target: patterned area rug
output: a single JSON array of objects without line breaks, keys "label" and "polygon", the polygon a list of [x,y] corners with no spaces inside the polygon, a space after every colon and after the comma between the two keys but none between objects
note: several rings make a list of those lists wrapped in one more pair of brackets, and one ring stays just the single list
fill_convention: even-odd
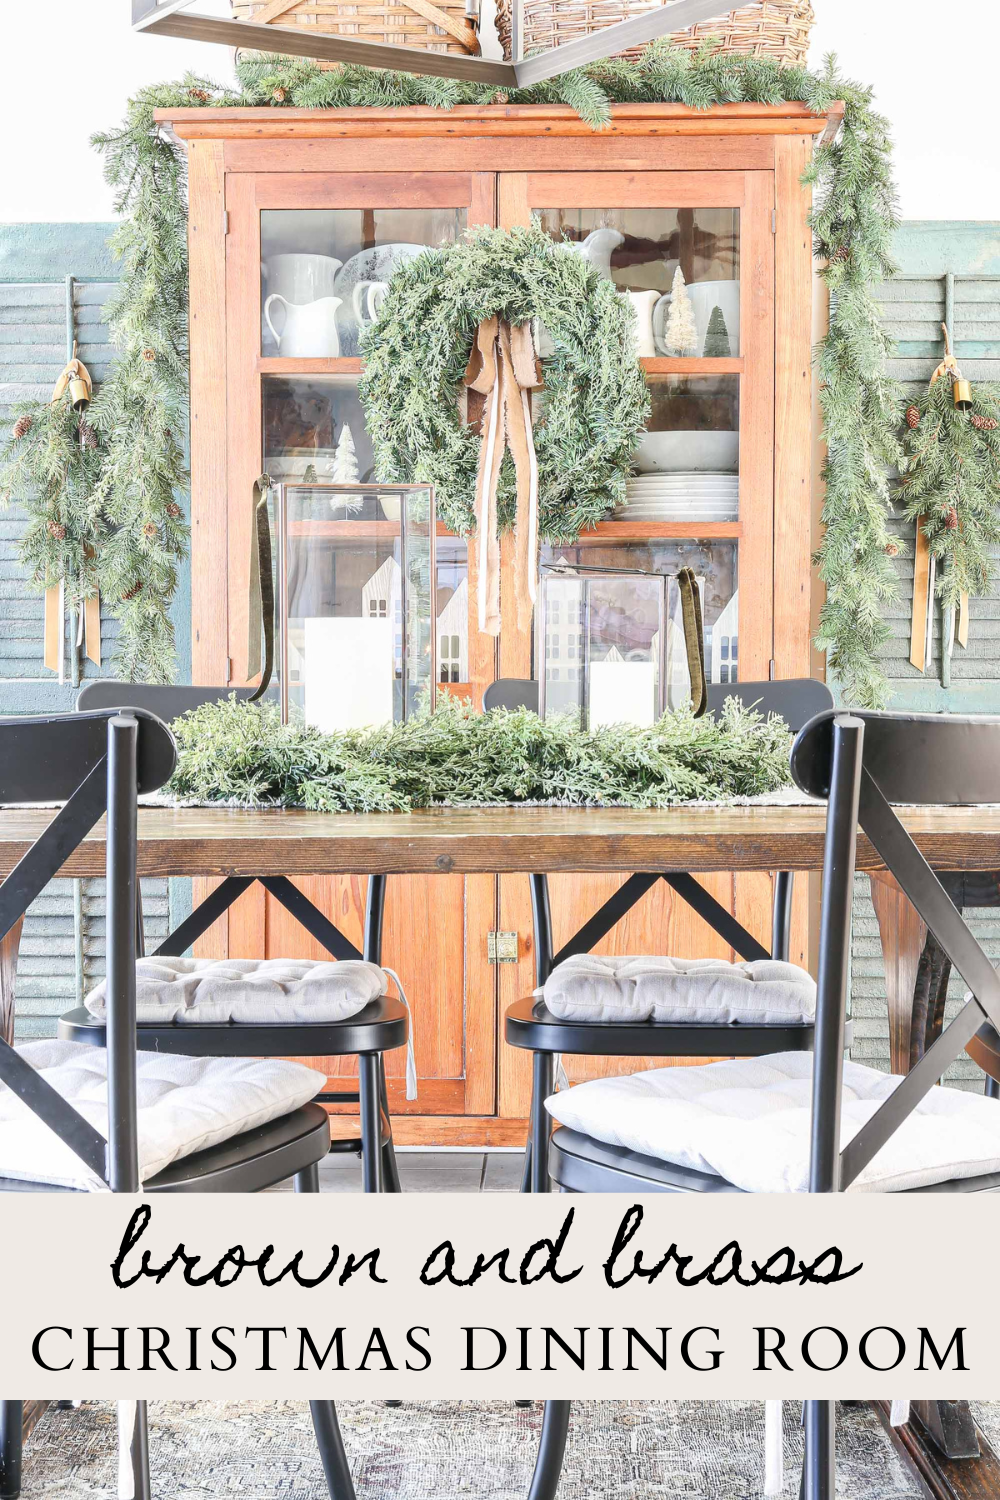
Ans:
[{"label": "patterned area rug", "polygon": [[[762,1493],[764,1416],[760,1402],[581,1402],[575,1405],[559,1500],[666,1500],[758,1500]],[[344,1402],[338,1410],[360,1500],[454,1500],[457,1495],[483,1500],[523,1500],[527,1493],[537,1442],[540,1408],[521,1409],[505,1403],[425,1402],[391,1409],[380,1403]],[[326,1490],[306,1406],[300,1403],[175,1402],[150,1405],[153,1500],[225,1500],[326,1500]],[[48,1410],[26,1446],[22,1500],[115,1500],[116,1438],[114,1406],[94,1402],[74,1411]],[[921,1489],[898,1459],[876,1415],[867,1406],[840,1408],[837,1495],[843,1500],[919,1500]],[[796,1409],[786,1403],[786,1497],[797,1497],[802,1452]]]}]

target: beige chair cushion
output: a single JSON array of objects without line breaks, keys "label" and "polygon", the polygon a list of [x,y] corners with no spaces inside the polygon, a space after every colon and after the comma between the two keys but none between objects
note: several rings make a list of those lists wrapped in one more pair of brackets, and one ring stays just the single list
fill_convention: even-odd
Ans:
[{"label": "beige chair cushion", "polygon": [[[318,962],[283,959],[252,960],[149,957],[136,961],[138,1024],[328,1024],[341,1022],[359,1013],[373,1000],[388,993],[387,974],[376,964],[357,960]],[[103,981],[85,1000],[91,1014],[102,1020],[106,1017],[106,986]]]},{"label": "beige chair cushion", "polygon": [[[326,1076],[300,1064],[274,1059],[217,1059],[144,1052],[137,1053],[138,1129],[140,1180],[147,1180],[177,1160],[293,1112],[314,1098],[325,1087]],[[106,1190],[106,1185],[8,1088],[0,1083],[0,1177],[92,1191]],[[103,1136],[108,1136],[107,1053],[103,1048],[57,1040],[27,1042],[16,1050]]]},{"label": "beige chair cushion", "polygon": [[605,956],[582,954],[571,957],[553,969],[542,991],[546,1006],[558,1019],[597,1022],[642,1022],[720,1024],[774,1024],[812,1021],[815,1014],[816,983],[806,971],[789,963],[772,960],[733,963],[716,959],[681,959],[664,956]]},{"label": "beige chair cushion", "polygon": [[[798,1051],[694,1066],[674,1066],[623,1077],[595,1080],[558,1093],[545,1102],[553,1119],[591,1138],[723,1178],[748,1193],[806,1192],[808,1185],[813,1054]],[[934,1086],[850,1187],[849,1191],[897,1191],[1000,1171],[1000,1102],[950,1088]],[[902,1079],[849,1061],[844,1065],[841,1146],[845,1146],[897,1087]]]}]

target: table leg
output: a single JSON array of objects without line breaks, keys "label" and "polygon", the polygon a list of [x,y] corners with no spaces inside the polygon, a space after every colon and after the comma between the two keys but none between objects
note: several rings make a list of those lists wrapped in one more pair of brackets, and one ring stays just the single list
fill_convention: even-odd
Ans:
[{"label": "table leg", "polygon": [[910,1064],[910,1036],[913,996],[919,961],[926,937],[926,926],[895,880],[887,871],[870,873],[871,896],[879,927],[884,963],[889,1020],[890,1066],[893,1074],[907,1074]]},{"label": "table leg", "polygon": [[[906,1427],[892,1428],[888,1425],[889,1402],[874,1403],[894,1445],[911,1468],[920,1477],[931,1500],[992,1500],[1000,1491],[1000,1459],[982,1432],[972,1426],[976,1440],[979,1456],[975,1458],[955,1458],[945,1455],[920,1421],[912,1420]],[[967,1407],[967,1403],[918,1403],[922,1407]]]},{"label": "table leg", "polygon": [[16,968],[23,921],[21,916],[0,941],[0,1040],[12,1043],[14,1028],[14,996]]},{"label": "table leg", "polygon": [[[889,1019],[890,1065],[892,1073],[905,1075],[910,1069],[910,1036],[914,990],[920,957],[927,935],[926,926],[895,880],[887,871],[870,873],[871,894],[879,929],[883,956]],[[926,1402],[913,1404],[914,1420],[919,1422],[921,1431],[950,1461],[961,1461],[979,1457],[974,1424],[967,1403]]]}]

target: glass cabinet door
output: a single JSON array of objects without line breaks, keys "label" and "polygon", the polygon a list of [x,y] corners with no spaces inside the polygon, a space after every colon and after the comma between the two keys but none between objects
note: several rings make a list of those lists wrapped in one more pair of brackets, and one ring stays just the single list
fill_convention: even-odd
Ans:
[{"label": "glass cabinet door", "polygon": [[[572,547],[543,548],[542,563],[562,562],[591,570],[671,573],[690,565],[698,579],[706,628],[706,674],[716,684],[767,676],[771,650],[773,434],[773,176],[755,172],[545,173],[505,174],[500,192],[504,226],[537,218],[549,236],[581,255],[631,299],[636,315],[638,348],[652,396],[647,432],[636,449],[625,501]],[[546,701],[574,697],[581,643],[565,628],[557,650],[552,622],[547,619]],[[679,644],[679,604],[672,589],[667,607],[666,702],[675,707],[689,695],[686,656]],[[509,641],[502,649],[505,675],[540,674],[539,646]],[[614,666],[622,645],[598,634],[586,641],[590,672],[605,653]],[[739,611],[739,575],[748,580],[753,607]],[[643,614],[637,594],[633,615]]]},{"label": "glass cabinet door", "polygon": [[[239,614],[249,550],[249,506],[240,502],[261,470],[287,485],[371,483],[374,479],[374,457],[357,391],[361,369],[360,342],[364,328],[376,315],[393,270],[426,248],[454,243],[471,224],[495,222],[495,175],[491,173],[435,173],[402,175],[378,173],[238,173],[226,180],[230,223],[227,263],[231,363],[255,376],[230,382],[230,524],[239,535],[230,538],[231,653],[238,678],[245,628]],[[465,542],[442,533],[438,565],[438,677],[454,693],[470,687],[467,559]],[[368,497],[359,521],[392,522],[376,498]]]}]

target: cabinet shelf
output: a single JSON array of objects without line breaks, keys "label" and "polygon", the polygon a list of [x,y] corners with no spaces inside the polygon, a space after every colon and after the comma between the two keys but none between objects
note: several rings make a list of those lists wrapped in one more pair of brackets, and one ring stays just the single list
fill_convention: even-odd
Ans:
[{"label": "cabinet shelf", "polygon": [[[363,360],[356,356],[332,358],[288,358],[269,356],[259,356],[257,362],[258,373],[268,375],[336,375],[357,376],[362,372]],[[640,364],[649,375],[690,375],[742,374],[744,370],[743,357],[713,359],[656,357],[640,359]]]}]

